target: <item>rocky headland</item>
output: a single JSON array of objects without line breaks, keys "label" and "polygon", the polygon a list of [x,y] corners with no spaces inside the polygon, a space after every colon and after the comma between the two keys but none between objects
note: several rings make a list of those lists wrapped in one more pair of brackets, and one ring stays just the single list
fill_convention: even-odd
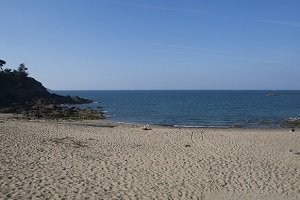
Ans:
[{"label": "rocky headland", "polygon": [[24,64],[21,64],[17,70],[7,69],[1,69],[0,74],[0,112],[5,113],[12,113],[21,114],[22,117],[32,119],[40,119],[38,118],[48,119],[103,119],[104,117],[100,106],[98,110],[86,109],[80,109],[75,107],[65,106],[62,105],[83,104],[91,103],[94,101],[79,97],[63,96],[48,92],[48,90],[38,81],[33,78],[28,76],[27,69]]}]

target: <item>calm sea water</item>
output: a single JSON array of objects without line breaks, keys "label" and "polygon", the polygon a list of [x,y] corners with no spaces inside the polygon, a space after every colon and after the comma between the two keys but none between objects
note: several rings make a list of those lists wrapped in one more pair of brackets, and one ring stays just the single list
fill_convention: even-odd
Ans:
[{"label": "calm sea water", "polygon": [[94,100],[96,103],[85,105],[80,105],[80,107],[89,107],[94,108],[102,106],[108,119],[115,121],[127,123],[136,123],[177,126],[222,127],[277,127],[285,120],[292,118],[300,118],[300,91],[276,91],[277,96],[265,96],[272,91],[55,91],[59,94],[72,96],[76,95]]}]

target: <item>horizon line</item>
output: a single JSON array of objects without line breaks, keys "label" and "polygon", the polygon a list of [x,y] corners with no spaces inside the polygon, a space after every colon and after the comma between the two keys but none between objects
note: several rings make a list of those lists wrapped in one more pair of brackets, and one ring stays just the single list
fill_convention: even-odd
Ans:
[{"label": "horizon line", "polygon": [[300,91],[300,89],[52,89],[46,88],[47,90],[54,91]]}]

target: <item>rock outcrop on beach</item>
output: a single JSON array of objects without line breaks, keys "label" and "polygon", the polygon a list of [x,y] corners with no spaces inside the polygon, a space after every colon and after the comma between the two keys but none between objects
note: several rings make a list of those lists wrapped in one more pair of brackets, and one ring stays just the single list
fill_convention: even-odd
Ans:
[{"label": "rock outcrop on beach", "polygon": [[288,128],[300,127],[300,118],[291,118],[287,120],[281,125],[281,127]]},{"label": "rock outcrop on beach", "polygon": [[0,74],[0,112],[13,113],[21,113],[31,118],[56,118],[97,119],[103,118],[101,111],[86,109],[70,108],[61,106],[61,104],[82,104],[91,103],[94,101],[79,97],[63,96],[48,92],[48,90],[38,81],[33,78],[28,76],[27,69],[24,64],[21,64],[17,70],[7,69],[1,69]]}]

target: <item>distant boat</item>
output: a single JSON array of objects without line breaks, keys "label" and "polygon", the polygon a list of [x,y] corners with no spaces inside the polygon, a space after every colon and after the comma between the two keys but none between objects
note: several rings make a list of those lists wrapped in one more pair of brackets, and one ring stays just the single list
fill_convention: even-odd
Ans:
[{"label": "distant boat", "polygon": [[277,96],[279,95],[273,92],[270,93],[268,93],[264,96]]}]

